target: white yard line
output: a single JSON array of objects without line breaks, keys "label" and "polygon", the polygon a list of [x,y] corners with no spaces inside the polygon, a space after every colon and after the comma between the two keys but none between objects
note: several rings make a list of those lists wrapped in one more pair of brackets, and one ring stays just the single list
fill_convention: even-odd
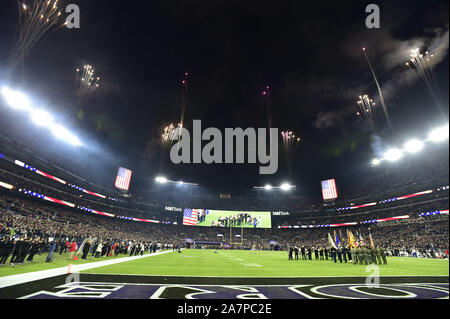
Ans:
[{"label": "white yard line", "polygon": [[[40,271],[27,273],[8,276],[0,277],[0,288],[3,288],[16,285],[30,282],[53,277],[63,275],[69,273],[69,266]],[[171,251],[165,251],[156,253],[152,254],[148,254],[143,256],[126,257],[112,260],[107,260],[77,265],[72,265],[70,271],[71,273],[80,272],[86,270],[131,261],[150,257],[173,252]]]}]

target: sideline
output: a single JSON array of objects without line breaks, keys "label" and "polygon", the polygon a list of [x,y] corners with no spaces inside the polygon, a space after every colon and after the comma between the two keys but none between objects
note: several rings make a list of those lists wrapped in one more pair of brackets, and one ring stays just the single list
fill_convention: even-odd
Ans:
[{"label": "sideline", "polygon": [[28,273],[14,275],[2,277],[0,277],[0,288],[3,288],[30,282],[62,275],[75,272],[80,272],[86,270],[131,261],[137,260],[154,256],[162,255],[163,254],[172,253],[172,250],[168,250],[166,251],[159,252],[152,254],[148,254],[143,256],[139,256],[127,257],[111,260],[107,260],[78,265],[73,265],[70,267],[66,266],[58,268],[51,269]]}]

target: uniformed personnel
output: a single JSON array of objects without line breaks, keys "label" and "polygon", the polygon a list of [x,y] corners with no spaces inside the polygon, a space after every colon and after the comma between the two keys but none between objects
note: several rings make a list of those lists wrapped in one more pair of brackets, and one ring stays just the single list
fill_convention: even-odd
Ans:
[{"label": "uniformed personnel", "polygon": [[385,252],[384,248],[381,248],[380,246],[381,256],[384,264],[387,264],[386,252]]},{"label": "uniformed personnel", "polygon": [[357,252],[355,248],[356,247],[352,247],[350,251],[351,251],[352,263],[356,265],[358,264],[357,253]]}]

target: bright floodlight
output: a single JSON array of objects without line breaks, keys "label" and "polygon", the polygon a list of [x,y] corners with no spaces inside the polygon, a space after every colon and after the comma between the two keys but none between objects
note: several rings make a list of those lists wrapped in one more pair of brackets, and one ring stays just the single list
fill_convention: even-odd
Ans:
[{"label": "bright floodlight", "polygon": [[286,184],[281,185],[281,187],[280,187],[283,191],[287,191],[291,189],[291,186],[289,184],[285,183]]},{"label": "bright floodlight", "polygon": [[263,188],[268,191],[272,190],[272,186],[271,185],[267,185]]},{"label": "bright floodlight", "polygon": [[447,126],[436,129],[431,132],[428,137],[429,139],[430,140],[434,142],[440,142],[448,138],[449,136],[449,127],[447,124]]},{"label": "bright floodlight", "polygon": [[1,92],[7,104],[11,106],[12,108],[20,110],[31,111],[32,109],[29,99],[22,93],[17,91],[14,91],[6,87],[2,87]]},{"label": "bright floodlight", "polygon": [[372,162],[372,165],[375,166],[379,165],[381,161],[382,160],[376,159],[375,158]]},{"label": "bright floodlight", "polygon": [[389,161],[393,162],[398,160],[402,158],[403,156],[403,152],[397,149],[391,149],[387,151],[386,151],[384,155],[384,158]]},{"label": "bright floodlight", "polygon": [[53,123],[53,118],[50,114],[45,111],[41,110],[37,110],[37,111],[32,112],[31,118],[34,123],[39,126],[46,126],[48,127],[52,125]]},{"label": "bright floodlight", "polygon": [[423,142],[420,141],[416,139],[413,139],[405,144],[404,149],[406,151],[410,153],[416,153],[422,150],[423,146]]},{"label": "bright floodlight", "polygon": [[157,182],[162,184],[167,183],[167,179],[164,177],[159,176],[159,177],[156,178],[156,180]]},{"label": "bright floodlight", "polygon": [[51,129],[54,136],[75,146],[79,146],[82,144],[81,143],[77,137],[71,133],[64,127],[63,126],[58,124],[59,125],[53,125]]}]

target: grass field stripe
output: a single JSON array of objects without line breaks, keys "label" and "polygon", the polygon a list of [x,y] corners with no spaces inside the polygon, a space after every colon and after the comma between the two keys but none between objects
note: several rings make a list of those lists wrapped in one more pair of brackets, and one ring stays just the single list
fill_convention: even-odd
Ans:
[{"label": "grass field stripe", "polygon": [[[165,275],[143,274],[110,273],[106,273],[96,272],[92,274],[98,275],[111,276],[130,276],[161,277],[165,277],[196,278],[218,278],[231,279],[236,278],[253,279],[257,279],[262,277],[255,276],[197,276]],[[368,277],[360,276],[272,276],[268,277],[263,277],[265,279],[296,278],[300,279],[305,278],[358,278],[365,279]],[[420,277],[420,275],[386,275],[384,276],[380,276],[380,278],[409,278]],[[431,277],[440,277],[445,278],[449,276],[445,275],[432,275]],[[91,273],[86,272],[86,274],[91,274]],[[132,267],[137,267],[135,266],[129,266]],[[274,286],[273,284],[269,286]],[[284,286],[283,284],[279,286]]]},{"label": "grass field stripe", "polygon": [[[3,288],[16,285],[30,282],[53,277],[67,274],[67,266],[46,270],[15,275],[0,277],[0,288]],[[96,268],[101,267],[108,266],[120,263],[127,262],[159,255],[170,253],[173,251],[163,251],[158,253],[141,256],[126,257],[118,259],[101,261],[97,262],[88,263],[88,264],[77,265],[77,270],[82,271]]]}]

